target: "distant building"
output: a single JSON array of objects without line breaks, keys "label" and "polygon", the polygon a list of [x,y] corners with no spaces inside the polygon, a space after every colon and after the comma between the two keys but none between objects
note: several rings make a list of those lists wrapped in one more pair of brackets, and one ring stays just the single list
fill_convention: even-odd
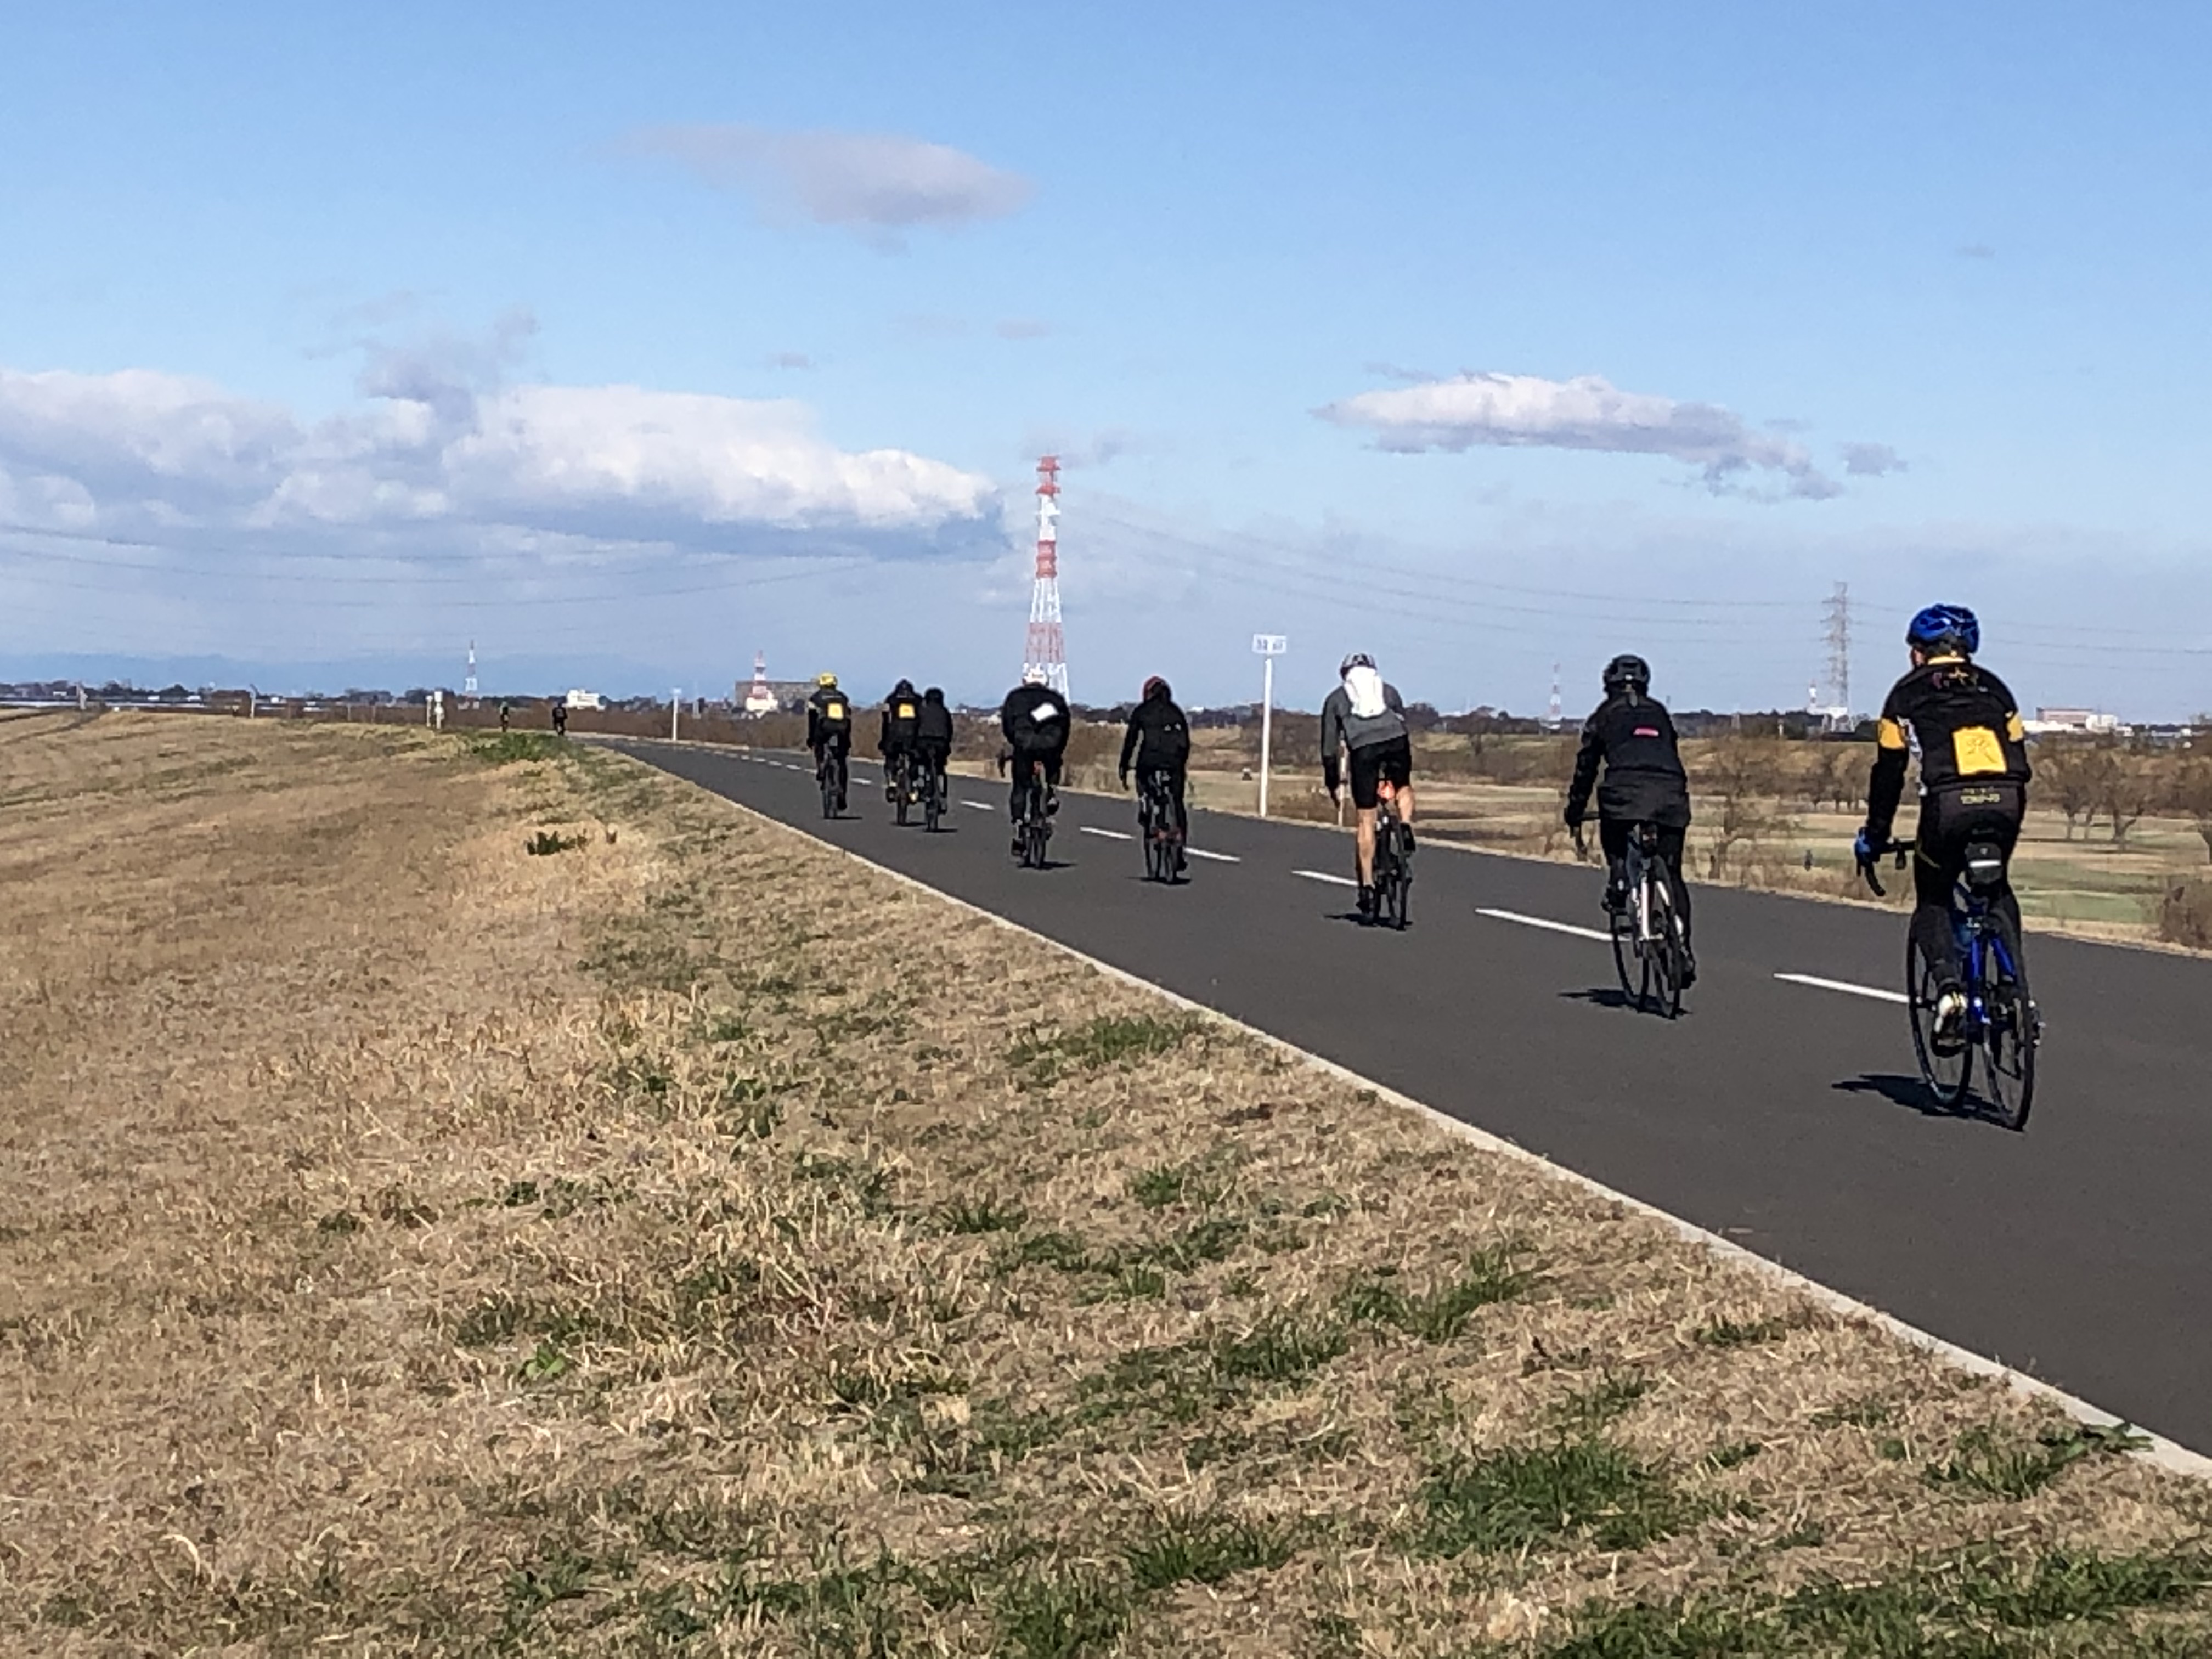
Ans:
[{"label": "distant building", "polygon": [[2126,735],[2130,730],[2114,715],[2087,708],[2039,708],[2033,719],[2022,722],[2026,731],[2033,735]]},{"label": "distant building", "polygon": [[600,710],[605,708],[605,700],[601,694],[581,689],[572,689],[566,692],[563,701],[569,709]]},{"label": "distant building", "polygon": [[757,652],[753,677],[750,684],[739,687],[739,706],[745,715],[756,718],[777,712],[781,704],[767,676],[764,653]]}]

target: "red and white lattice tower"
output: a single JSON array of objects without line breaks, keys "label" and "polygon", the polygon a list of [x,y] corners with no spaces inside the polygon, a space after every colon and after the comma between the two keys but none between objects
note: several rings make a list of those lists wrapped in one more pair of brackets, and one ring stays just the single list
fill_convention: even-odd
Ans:
[{"label": "red and white lattice tower", "polygon": [[1024,678],[1032,669],[1042,669],[1048,684],[1066,697],[1069,692],[1057,567],[1057,520],[1060,514],[1057,457],[1046,455],[1037,463],[1037,535],[1032,605],[1025,647]]}]

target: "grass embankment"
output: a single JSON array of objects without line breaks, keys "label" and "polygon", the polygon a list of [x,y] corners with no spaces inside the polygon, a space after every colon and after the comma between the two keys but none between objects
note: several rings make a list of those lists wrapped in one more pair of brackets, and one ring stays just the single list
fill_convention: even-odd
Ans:
[{"label": "grass embankment", "polygon": [[2037,1407],[1802,1303],[1661,1231],[1216,1026],[617,757],[494,739],[118,719],[0,732],[8,887],[0,1057],[0,1644],[35,1652],[300,1651],[1658,1656],[2193,1653],[2212,1638],[2207,1497]]}]

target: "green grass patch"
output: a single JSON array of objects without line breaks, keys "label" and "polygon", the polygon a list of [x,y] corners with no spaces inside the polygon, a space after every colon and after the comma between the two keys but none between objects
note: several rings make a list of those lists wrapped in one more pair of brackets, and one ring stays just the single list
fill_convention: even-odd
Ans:
[{"label": "green grass patch", "polygon": [[464,751],[487,765],[496,766],[553,759],[558,752],[558,740],[545,733],[507,732],[496,733],[471,734],[462,738]]},{"label": "green grass patch", "polygon": [[[2184,1637],[2172,1645],[2160,1640],[2156,1626],[2120,1627],[2124,1618],[2194,1603],[2212,1583],[2212,1565],[2199,1550],[2112,1556],[2061,1550],[2022,1562],[1977,1548],[1863,1584],[1821,1580],[1783,1598],[1752,1595],[1735,1605],[1694,1600],[1611,1607],[1588,1613],[1567,1637],[1538,1650],[1544,1659],[1779,1659],[1781,1656],[1833,1655],[1864,1659],[2026,1659],[2033,1655],[2186,1654],[2198,1650]],[[2065,1636],[2057,1647],[2042,1638],[2045,1632]]]},{"label": "green grass patch", "polygon": [[1419,1553],[1437,1556],[1509,1553],[1584,1540],[1603,1551],[1632,1550],[1687,1528],[1706,1515],[1707,1507],[1680,1493],[1664,1467],[1644,1462],[1605,1437],[1589,1436],[1562,1438],[1540,1445],[1505,1448],[1449,1462],[1434,1468],[1418,1492],[1422,1513],[1411,1540]]},{"label": "green grass patch", "polygon": [[1129,1545],[1123,1554],[1134,1587],[1142,1593],[1163,1591],[1185,1583],[1218,1583],[1242,1571],[1279,1569],[1296,1553],[1297,1532],[1291,1525],[1210,1510],[1189,1516],[1166,1515],[1157,1516],[1140,1539]]},{"label": "green grass patch", "polygon": [[558,831],[541,831],[532,835],[525,843],[526,852],[533,856],[555,855],[586,845],[586,837],[581,834],[564,835]]},{"label": "green grass patch", "polygon": [[1128,1064],[1176,1050],[1203,1029],[1204,1022],[1194,1015],[1165,1018],[1150,1015],[1101,1016],[1068,1031],[1038,1028],[1016,1042],[1008,1051],[1008,1061],[1033,1086],[1047,1086],[1067,1075]]},{"label": "green grass patch", "polygon": [[1340,1310],[1353,1322],[1387,1325],[1428,1343],[1446,1343],[1456,1338],[1474,1313],[1484,1307],[1516,1299],[1535,1283],[1536,1275],[1517,1267],[1509,1251],[1500,1249],[1479,1252],[1459,1277],[1422,1291],[1408,1291],[1396,1285],[1395,1270],[1366,1274],[1346,1285],[1338,1299]]},{"label": "green grass patch", "polygon": [[1774,1317],[1750,1322],[1738,1322],[1723,1316],[1699,1328],[1694,1334],[1694,1340],[1700,1345],[1720,1349],[1729,1349],[1765,1343],[1780,1338],[1796,1328],[1798,1322],[1791,1318]]},{"label": "green grass patch", "polygon": [[2070,1423],[2045,1430],[2032,1441],[2020,1439],[1985,1425],[1962,1433],[1950,1456],[1923,1471],[1928,1483],[1939,1486],[1962,1486],[1996,1498],[2012,1500],[2026,1498],[2047,1486],[2074,1464],[2094,1456],[2122,1455],[2149,1444],[2126,1425],[2102,1426]]},{"label": "green grass patch", "polygon": [[1028,1212],[1019,1205],[1003,1204],[988,1197],[977,1200],[957,1200],[940,1209],[940,1218],[948,1231],[957,1235],[980,1235],[1002,1231],[1017,1231],[1025,1224]]}]

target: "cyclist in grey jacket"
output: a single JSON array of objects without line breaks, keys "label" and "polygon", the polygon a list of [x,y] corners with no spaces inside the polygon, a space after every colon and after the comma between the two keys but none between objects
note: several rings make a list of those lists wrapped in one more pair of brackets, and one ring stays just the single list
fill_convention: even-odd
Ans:
[{"label": "cyclist in grey jacket", "polygon": [[1370,656],[1353,653],[1340,665],[1340,684],[1326,699],[1322,711],[1321,744],[1325,783],[1333,800],[1340,798],[1340,748],[1347,754],[1353,803],[1358,813],[1356,837],[1359,910],[1363,916],[1372,914],[1376,819],[1382,784],[1387,781],[1394,791],[1399,816],[1407,828],[1406,848],[1410,852],[1414,811],[1410,734],[1398,690],[1382,680]]}]

